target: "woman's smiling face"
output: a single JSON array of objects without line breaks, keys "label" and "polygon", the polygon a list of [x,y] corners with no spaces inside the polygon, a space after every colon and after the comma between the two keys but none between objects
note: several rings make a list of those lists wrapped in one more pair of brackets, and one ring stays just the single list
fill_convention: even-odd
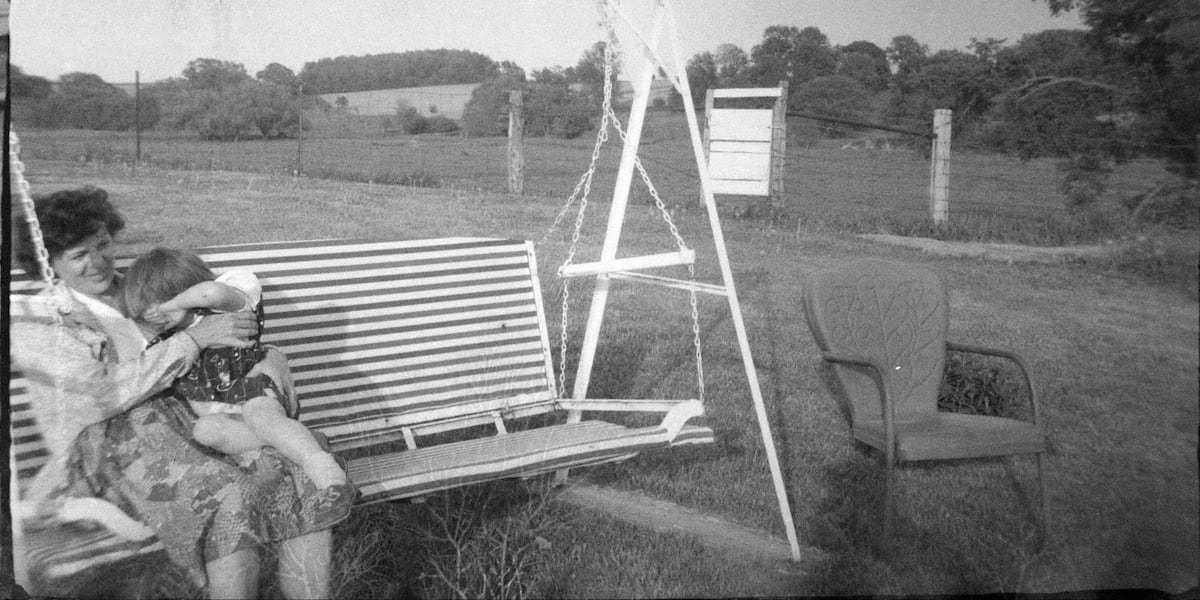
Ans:
[{"label": "woman's smiling face", "polygon": [[89,236],[77,244],[66,249],[51,259],[51,267],[64,284],[77,292],[97,298],[111,291],[115,279],[113,240],[106,226],[102,224],[97,232]]}]

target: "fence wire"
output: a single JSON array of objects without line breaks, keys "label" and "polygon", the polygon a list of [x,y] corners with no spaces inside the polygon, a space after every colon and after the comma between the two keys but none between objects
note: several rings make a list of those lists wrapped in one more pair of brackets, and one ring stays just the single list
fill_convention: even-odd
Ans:
[{"label": "fence wire", "polygon": [[[508,192],[508,140],[504,137],[471,138],[458,133],[409,135],[387,130],[381,117],[366,118],[335,111],[306,114],[310,126],[300,139],[205,141],[184,134],[155,131],[142,134],[141,163],[170,169],[247,171],[395,185],[444,188],[460,191],[503,194]],[[782,207],[796,217],[829,221],[865,219],[929,219],[930,141],[920,136],[848,126],[839,138],[829,138],[811,118],[788,117]],[[1017,219],[1043,218],[1067,210],[1059,189],[1063,178],[1058,159],[1020,160],[959,144],[950,156],[949,219],[976,217]],[[683,115],[665,110],[648,111],[638,155],[671,210],[689,210],[698,206],[700,184]],[[524,138],[524,195],[565,198],[589,161],[592,137],[587,132],[575,139]],[[135,133],[23,130],[27,158],[132,164],[135,160]],[[1107,194],[1134,195],[1150,190],[1165,173],[1158,161],[1139,159],[1118,165],[1106,181]],[[594,186],[598,202],[606,202],[613,187],[621,148],[613,141],[600,157]],[[717,203],[737,210],[766,203],[762,198],[720,196]],[[635,183],[630,202],[651,203],[652,197]]]}]

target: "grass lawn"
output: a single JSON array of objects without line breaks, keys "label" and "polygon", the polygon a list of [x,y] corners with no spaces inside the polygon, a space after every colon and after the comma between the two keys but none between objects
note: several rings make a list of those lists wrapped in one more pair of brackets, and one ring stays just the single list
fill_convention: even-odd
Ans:
[{"label": "grass lawn", "polygon": [[[531,595],[550,597],[943,594],[1149,588],[1177,592],[1196,587],[1200,564],[1197,452],[1200,317],[1195,293],[1130,275],[1077,265],[1012,264],[926,255],[917,250],[881,245],[811,223],[777,230],[761,221],[728,219],[724,223],[733,269],[802,544],[820,548],[830,559],[804,572],[786,565],[745,564],[686,538],[652,534],[600,516],[555,504],[527,567]],[[1050,516],[1049,542],[1039,553],[1032,544],[1034,476],[1031,459],[923,465],[904,469],[899,480],[897,534],[901,551],[885,559],[873,544],[880,533],[883,480],[879,456],[856,446],[804,322],[798,294],[804,272],[865,257],[928,265],[944,278],[951,290],[951,340],[1016,349],[1026,357],[1041,388],[1052,451],[1046,462]],[[554,269],[564,256],[569,229],[545,234],[574,180],[562,178],[559,196],[511,196],[462,188],[426,189],[222,171],[192,172],[41,160],[34,154],[25,160],[34,192],[86,184],[107,188],[130,224],[119,240],[130,253],[158,244],[192,247],[235,242],[353,237],[495,236],[547,241],[537,248],[553,340],[557,338],[559,300]],[[595,484],[637,490],[782,537],[782,528],[727,308],[720,300],[700,299],[706,378],[706,422],[718,435],[714,445],[645,454],[625,463],[583,470],[576,475]],[[614,284],[589,395],[597,397],[684,397],[695,393],[686,294]],[[337,598],[398,596],[428,590],[431,560],[444,550],[427,532],[436,498],[425,504],[389,504],[366,507],[335,530]],[[673,246],[664,226],[647,206],[632,207],[622,243],[625,253],[667,251]],[[679,210],[675,220],[699,256],[701,281],[719,280],[706,222],[696,210]],[[600,201],[586,223],[583,256],[597,256],[607,205]],[[582,338],[586,284],[572,288],[572,342]],[[511,517],[519,502],[496,513]]]}]

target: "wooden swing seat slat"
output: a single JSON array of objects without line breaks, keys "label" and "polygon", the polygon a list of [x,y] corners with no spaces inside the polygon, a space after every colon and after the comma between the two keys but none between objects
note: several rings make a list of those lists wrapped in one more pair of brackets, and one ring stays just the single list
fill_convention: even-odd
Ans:
[{"label": "wooden swing seat slat", "polygon": [[695,264],[695,252],[689,248],[681,251],[631,257],[602,261],[566,265],[559,268],[559,276],[569,278],[614,273],[612,272]]},{"label": "wooden swing seat slat", "polygon": [[[698,400],[559,400],[556,389],[536,263],[531,242],[472,238],[449,238],[430,240],[388,241],[329,240],[212,247],[198,252],[216,273],[238,266],[253,271],[262,280],[267,323],[261,341],[279,346],[288,357],[301,405],[301,422],[323,434],[348,463],[350,477],[363,489],[362,503],[409,498],[455,487],[505,478],[526,477],[566,468],[622,460],[652,448],[712,442],[712,429],[685,422],[704,411]],[[45,451],[26,402],[13,404],[13,440],[19,480],[25,484],[45,460]],[[564,423],[567,409],[664,413],[663,425],[633,428],[600,420]],[[13,272],[13,296],[35,294],[42,284],[23,273]],[[550,424],[530,430],[514,420],[538,415]],[[20,373],[11,373],[10,393],[24,395],[25,385]],[[425,447],[432,433],[454,440]],[[94,566],[112,557],[99,556],[74,566]],[[66,537],[58,543],[75,550],[81,541]],[[120,269],[132,262],[127,258],[117,261]]]},{"label": "wooden swing seat slat", "polygon": [[755,97],[779,97],[782,93],[782,88],[777,86],[772,88],[714,88],[713,95],[716,98],[732,98]]}]

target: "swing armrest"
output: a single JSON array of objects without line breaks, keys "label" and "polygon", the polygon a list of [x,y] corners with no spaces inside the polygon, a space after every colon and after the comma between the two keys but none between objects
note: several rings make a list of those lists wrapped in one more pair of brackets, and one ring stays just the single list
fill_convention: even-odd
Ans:
[{"label": "swing armrest", "polygon": [[695,401],[683,399],[678,400],[662,399],[593,399],[589,398],[584,400],[562,399],[557,401],[563,409],[575,411],[632,412],[668,412],[682,403]]},{"label": "swing armrest", "polygon": [[22,523],[24,528],[50,526],[58,524],[77,523],[90,523],[101,526],[125,540],[136,541],[146,540],[156,535],[155,531],[146,525],[130,517],[113,504],[99,498],[76,498],[72,497],[41,503],[20,500],[13,508],[14,521]]},{"label": "swing armrest", "polygon": [[[561,402],[564,408],[570,410],[573,415],[579,415],[582,410],[621,412],[664,412],[663,420],[660,426],[667,431],[670,439],[675,439],[689,419],[704,415],[704,406],[700,400],[618,400],[586,399],[581,401],[566,400]],[[573,420],[579,420],[577,416]]]}]

